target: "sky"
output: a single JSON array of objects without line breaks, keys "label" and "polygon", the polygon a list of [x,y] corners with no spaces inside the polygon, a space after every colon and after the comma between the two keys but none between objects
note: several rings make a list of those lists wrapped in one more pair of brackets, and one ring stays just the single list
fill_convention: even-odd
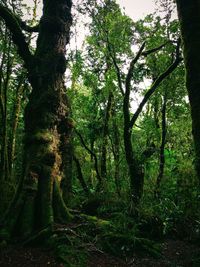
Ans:
[{"label": "sky", "polygon": [[117,3],[122,7],[124,7],[125,11],[125,13],[129,16],[134,20],[136,20],[142,18],[146,15],[155,11],[155,5],[154,0],[117,0]]},{"label": "sky", "polygon": [[[155,9],[155,5],[154,0],[116,0],[116,1],[121,7],[122,9],[124,6],[125,12],[125,13],[133,19],[136,20],[142,18],[146,15],[153,12]],[[33,5],[33,0],[24,0],[24,3],[31,6]]]}]

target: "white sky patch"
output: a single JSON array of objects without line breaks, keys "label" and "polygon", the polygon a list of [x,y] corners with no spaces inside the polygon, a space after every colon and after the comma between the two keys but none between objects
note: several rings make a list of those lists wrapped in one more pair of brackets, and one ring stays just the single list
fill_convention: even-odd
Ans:
[{"label": "white sky patch", "polygon": [[125,14],[126,14],[132,18],[134,20],[142,19],[143,18],[148,14],[153,13],[155,10],[155,5],[154,0],[116,0],[116,1],[125,12]]},{"label": "white sky patch", "polygon": [[[131,103],[131,107],[130,109],[133,114],[137,109],[139,105],[143,98],[143,96],[142,96],[137,92],[132,91],[130,95]],[[140,90],[140,92],[145,90],[149,88],[151,86],[152,82],[152,80],[148,79],[144,79],[143,81],[139,83],[138,87]],[[145,110],[145,107],[142,109]]]}]

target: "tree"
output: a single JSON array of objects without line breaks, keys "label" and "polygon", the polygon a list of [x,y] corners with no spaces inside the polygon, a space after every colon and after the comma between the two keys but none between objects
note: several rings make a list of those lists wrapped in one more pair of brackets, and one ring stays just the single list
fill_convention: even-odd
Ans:
[{"label": "tree", "polygon": [[193,134],[196,153],[196,168],[199,181],[200,181],[200,128],[200,90],[199,92],[200,84],[200,56],[199,52],[200,38],[200,1],[193,0],[189,1],[183,0],[176,0],[180,24],[183,43],[184,51],[184,55],[186,74],[186,85],[188,92],[191,109],[192,125],[192,130]]},{"label": "tree", "polygon": [[[62,199],[58,183],[66,176],[64,161],[67,157],[68,139],[70,135],[72,126],[69,117],[69,105],[65,90],[64,77],[66,66],[65,54],[70,35],[70,28],[72,21],[71,12],[72,0],[61,0],[55,1],[43,0],[43,13],[38,26],[30,27],[4,5],[0,3],[0,17],[12,34],[12,39],[18,50],[19,55],[23,59],[29,82],[32,88],[28,103],[25,109],[25,131],[23,173],[17,193],[4,220],[4,225],[7,233],[11,235],[16,228],[18,233],[25,237],[27,237],[35,231],[47,228],[51,229],[53,223],[55,219],[68,219],[69,215]],[[23,31],[34,32],[38,32],[37,45],[34,53],[32,54]],[[12,218],[8,216],[12,211]]]}]

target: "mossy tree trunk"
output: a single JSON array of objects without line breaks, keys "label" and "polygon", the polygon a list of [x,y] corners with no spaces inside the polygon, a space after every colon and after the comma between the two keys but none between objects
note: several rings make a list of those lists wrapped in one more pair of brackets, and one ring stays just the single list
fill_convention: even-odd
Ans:
[{"label": "mossy tree trunk", "polygon": [[191,109],[192,123],[192,128],[193,134],[196,153],[196,168],[199,181],[200,181],[200,55],[199,51],[200,43],[200,0],[189,0],[191,1],[183,0],[176,0],[182,36],[184,51],[184,57],[186,72],[186,84],[188,92]]},{"label": "mossy tree trunk", "polygon": [[55,1],[43,0],[43,14],[40,21],[39,26],[34,28],[26,27],[30,31],[38,30],[39,32],[35,54],[32,55],[22,31],[23,23],[17,18],[4,6],[0,5],[0,15],[12,33],[13,37],[13,42],[17,45],[19,54],[24,60],[32,90],[28,103],[25,109],[25,135],[24,158],[24,173],[23,182],[14,201],[11,206],[10,211],[16,210],[11,222],[8,215],[6,223],[9,233],[15,230],[24,236],[28,236],[35,231],[50,227],[51,228],[56,216],[61,220],[61,212],[66,211],[64,220],[69,218],[60,194],[57,181],[61,181],[64,176],[65,144],[63,147],[63,139],[66,144],[69,135],[71,126],[69,122],[69,107],[64,84],[64,75],[66,67],[66,61],[65,56],[66,50],[66,46],[69,40],[70,28],[72,22],[71,15],[71,8],[72,4],[71,0],[59,0]]}]

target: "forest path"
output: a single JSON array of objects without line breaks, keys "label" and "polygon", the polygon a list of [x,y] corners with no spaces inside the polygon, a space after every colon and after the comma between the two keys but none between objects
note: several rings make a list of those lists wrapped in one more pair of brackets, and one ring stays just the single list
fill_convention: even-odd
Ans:
[{"label": "forest path", "polygon": [[[87,267],[199,267],[198,263],[194,263],[194,257],[200,257],[200,248],[197,246],[184,241],[174,240],[167,240],[162,243],[162,257],[158,259],[153,258],[148,256],[139,257],[136,255],[131,259],[127,260],[127,262],[102,252],[98,251],[91,251],[89,255]],[[44,250],[40,248],[10,247],[0,251],[0,267],[64,267],[64,265],[56,262],[51,251]]]}]

